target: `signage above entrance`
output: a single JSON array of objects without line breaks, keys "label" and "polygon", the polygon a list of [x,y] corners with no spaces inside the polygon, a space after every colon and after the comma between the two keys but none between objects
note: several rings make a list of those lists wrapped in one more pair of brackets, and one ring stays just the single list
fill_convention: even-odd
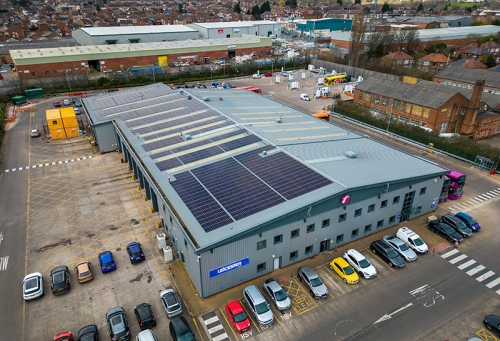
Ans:
[{"label": "signage above entrance", "polygon": [[345,204],[349,203],[350,199],[350,195],[346,194],[342,196],[340,200],[341,204]]},{"label": "signage above entrance", "polygon": [[212,270],[209,273],[209,277],[212,278],[225,273],[239,268],[249,264],[250,262],[249,257],[243,259],[223,266]]}]

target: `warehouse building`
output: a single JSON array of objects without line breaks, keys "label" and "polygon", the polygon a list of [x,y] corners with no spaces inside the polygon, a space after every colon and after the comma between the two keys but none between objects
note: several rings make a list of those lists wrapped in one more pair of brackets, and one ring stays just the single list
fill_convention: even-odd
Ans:
[{"label": "warehouse building", "polygon": [[177,41],[195,39],[199,39],[199,32],[192,28],[182,25],[150,25],[146,26],[124,26],[102,27],[86,27],[80,28],[72,32],[72,35],[79,45],[87,46],[92,45],[130,44],[141,43],[149,43],[171,41]]},{"label": "warehouse building", "polygon": [[204,23],[196,23],[185,25],[199,31],[200,38],[211,39],[231,38],[236,35],[243,34],[268,37],[281,37],[281,23],[273,21],[244,21],[242,22],[226,22]]},{"label": "warehouse building", "polygon": [[13,50],[10,53],[18,72],[19,77],[28,79],[32,78],[55,77],[66,77],[72,79],[85,76],[92,70],[107,72],[135,67],[152,66],[166,67],[171,65],[173,61],[180,61],[190,64],[209,64],[212,60],[227,59],[246,54],[265,55],[272,47],[272,38],[245,35],[236,38],[190,40],[170,42],[79,46],[41,49]]},{"label": "warehouse building", "polygon": [[296,30],[302,33],[313,33],[318,30],[339,31],[350,31],[352,26],[352,19],[336,18],[323,18],[321,19],[314,19],[302,20],[296,21]]},{"label": "warehouse building", "polygon": [[161,224],[201,297],[206,297],[304,259],[313,253],[328,250],[435,210],[447,170],[423,159],[397,150],[246,90],[233,89],[222,92],[208,89],[173,90],[161,83],[83,99],[93,135],[101,151],[119,149],[151,204],[152,211],[159,213]]}]

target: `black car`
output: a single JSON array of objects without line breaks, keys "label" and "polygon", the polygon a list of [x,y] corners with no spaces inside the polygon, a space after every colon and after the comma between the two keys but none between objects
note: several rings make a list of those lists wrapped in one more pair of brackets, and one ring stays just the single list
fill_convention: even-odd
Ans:
[{"label": "black car", "polygon": [[493,331],[496,335],[500,336],[500,316],[494,315],[489,315],[485,317],[484,322],[485,326],[488,330]]},{"label": "black car", "polygon": [[128,321],[125,315],[124,309],[121,307],[116,307],[109,310],[106,314],[106,319],[111,340],[116,341],[130,341],[131,337]]},{"label": "black car", "polygon": [[96,325],[89,325],[80,329],[78,333],[78,341],[97,341],[99,340],[98,333],[99,335],[98,329]]},{"label": "black car", "polygon": [[134,313],[137,319],[140,326],[140,329],[143,330],[156,326],[156,322],[153,314],[151,308],[150,304],[146,302],[147,303],[142,303],[138,305],[134,308]]},{"label": "black car", "polygon": [[70,275],[69,270],[67,266],[59,266],[52,269],[50,277],[51,290],[54,295],[60,295],[69,292],[71,288],[70,281]]},{"label": "black car", "polygon": [[186,320],[183,316],[179,316],[171,320],[169,327],[170,333],[174,341],[195,341],[194,335],[189,326]]},{"label": "black car", "polygon": [[405,261],[392,247],[382,240],[375,240],[371,245],[371,251],[375,254],[379,254],[381,258],[387,262],[389,266],[397,268],[401,268],[405,266]]},{"label": "black car", "polygon": [[82,104],[81,100],[77,99],[74,103],[76,107],[81,107],[82,105]]},{"label": "black car", "polygon": [[470,237],[472,234],[472,230],[466,226],[466,224],[460,219],[454,216],[448,214],[441,217],[441,222],[448,224],[460,234],[465,237]]},{"label": "black car", "polygon": [[432,231],[448,240],[451,244],[456,242],[460,243],[463,241],[463,237],[453,229],[450,225],[434,220],[429,223],[429,229]]}]

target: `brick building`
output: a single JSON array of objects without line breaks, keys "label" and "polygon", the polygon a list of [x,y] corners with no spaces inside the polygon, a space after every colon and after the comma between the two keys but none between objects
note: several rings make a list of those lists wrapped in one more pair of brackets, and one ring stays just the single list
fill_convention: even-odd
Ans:
[{"label": "brick building", "polygon": [[483,94],[485,80],[478,80],[472,89],[465,89],[461,91],[432,82],[422,81],[416,84],[409,84],[397,81],[390,81],[376,77],[371,77],[356,86],[353,102],[367,106],[374,115],[387,117],[389,114],[391,122],[401,122],[411,124],[442,133],[456,133],[476,139],[483,138],[500,133],[500,115],[498,111],[500,107],[500,98],[486,93],[486,100]]},{"label": "brick building", "polygon": [[27,79],[47,77],[76,76],[85,75],[89,69],[104,72],[115,71],[125,68],[136,66],[148,66],[157,65],[161,67],[168,67],[174,62],[180,61],[191,64],[210,64],[212,60],[225,59],[230,59],[236,56],[245,54],[264,55],[271,49],[272,42],[271,38],[256,36],[244,36],[236,38],[193,40],[170,42],[106,45],[77,46],[71,47],[21,50],[12,50],[10,53],[20,77]]},{"label": "brick building", "polygon": [[484,79],[485,83],[484,92],[496,95],[500,98],[500,77],[498,73],[485,70],[475,69],[468,69],[457,66],[449,65],[434,76],[432,81],[452,87],[472,89],[477,79]]}]

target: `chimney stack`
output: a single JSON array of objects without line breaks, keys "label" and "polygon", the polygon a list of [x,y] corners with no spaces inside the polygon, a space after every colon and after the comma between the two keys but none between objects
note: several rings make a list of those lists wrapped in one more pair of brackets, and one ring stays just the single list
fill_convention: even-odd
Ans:
[{"label": "chimney stack", "polygon": [[485,80],[477,80],[473,90],[472,96],[469,103],[469,107],[473,109],[479,109],[479,105],[484,88],[485,82]]},{"label": "chimney stack", "polygon": [[477,128],[476,124],[477,116],[482,95],[485,83],[485,80],[477,80],[473,90],[473,92],[466,110],[465,116],[460,131],[464,135],[474,137],[476,136]]}]

